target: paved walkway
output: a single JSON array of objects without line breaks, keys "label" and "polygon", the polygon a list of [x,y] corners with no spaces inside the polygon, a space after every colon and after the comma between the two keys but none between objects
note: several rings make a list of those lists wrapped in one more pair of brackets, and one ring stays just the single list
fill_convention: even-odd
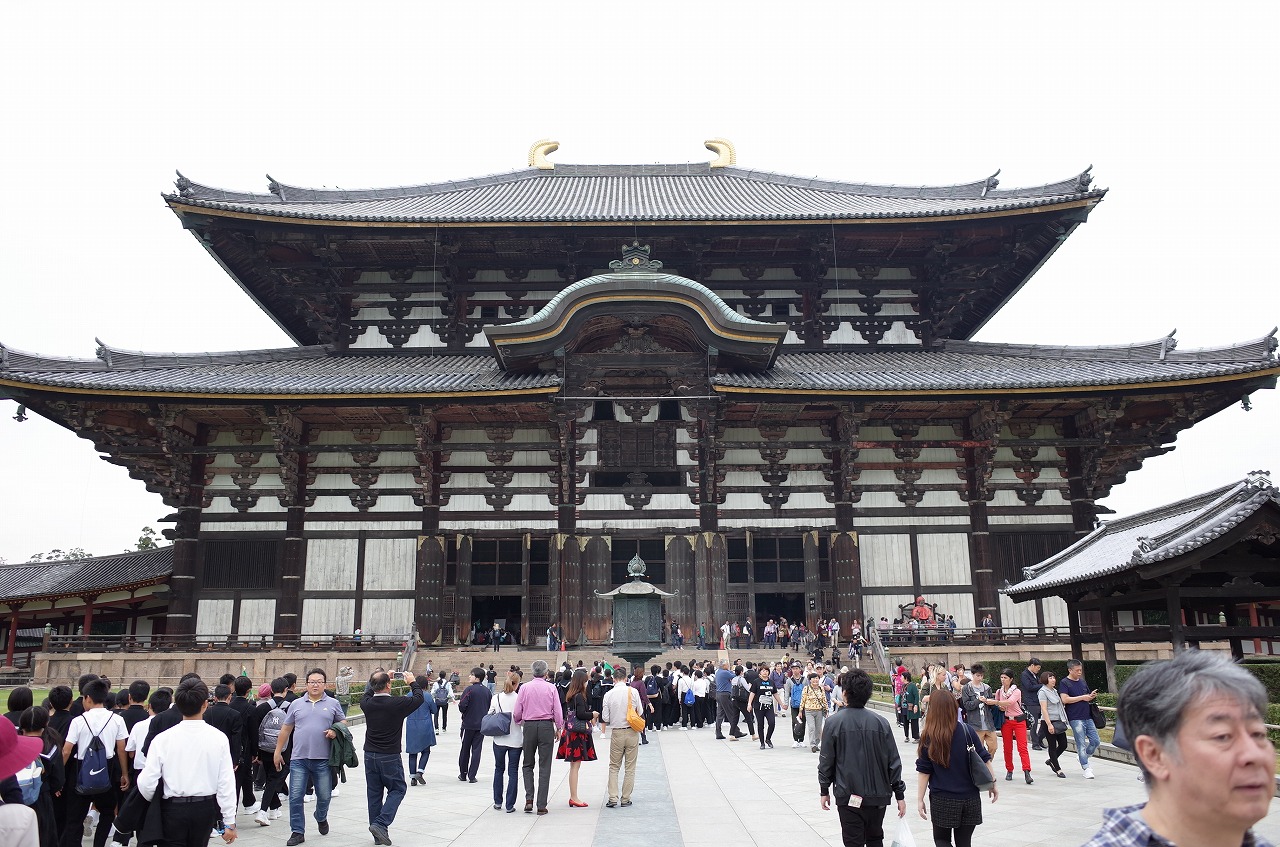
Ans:
[{"label": "paved walkway", "polygon": [[[651,745],[641,747],[633,807],[604,809],[608,747],[600,742],[601,760],[581,766],[580,795],[590,808],[568,809],[567,765],[557,762],[553,768],[549,815],[541,817],[492,809],[492,755],[485,753],[478,784],[461,783],[456,779],[459,739],[455,728],[443,733],[425,770],[427,786],[411,787],[391,832],[393,843],[405,847],[442,847],[446,845],[590,845],[618,847],[757,845],[775,847],[781,838],[790,847],[841,845],[837,815],[819,808],[815,770],[817,757],[806,748],[794,750],[781,724],[772,750],[761,750],[748,737],[738,742],[716,741],[713,730],[650,732]],[[1133,766],[1095,760],[1096,780],[1084,781],[1074,759],[1064,758],[1068,779],[1055,779],[1040,759],[1033,766],[1034,785],[1001,781],[998,803],[985,802],[979,838],[1027,845],[1050,844],[1060,847],[1083,844],[1097,829],[1103,807],[1140,802],[1146,794]],[[365,847],[373,842],[368,832],[363,773],[357,768],[330,809],[331,834],[321,837],[315,830],[309,803],[307,844],[316,847]],[[281,847],[289,835],[287,815],[267,828],[258,828],[246,814],[239,817],[243,845]],[[914,746],[900,745],[908,787],[908,821],[919,845],[930,844],[929,825],[914,812]],[[1280,843],[1280,802],[1256,829],[1274,843]],[[364,727],[353,727],[358,746],[363,741]],[[895,819],[886,830],[891,841]]]}]

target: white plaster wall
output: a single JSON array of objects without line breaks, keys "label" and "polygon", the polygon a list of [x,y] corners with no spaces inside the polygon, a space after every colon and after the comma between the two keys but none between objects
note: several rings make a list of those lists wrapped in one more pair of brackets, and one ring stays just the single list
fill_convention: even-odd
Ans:
[{"label": "white plaster wall", "polygon": [[1006,627],[1037,627],[1036,611],[1034,602],[1015,603],[1003,594],[998,596],[1002,625]]},{"label": "white plaster wall", "polygon": [[921,585],[965,585],[971,583],[968,535],[959,533],[943,533],[917,535],[917,544],[921,570]]},{"label": "white plaster wall", "polygon": [[910,588],[906,588],[902,595],[863,595],[863,608],[860,612],[860,618],[864,620],[870,617],[877,621],[881,617],[885,617],[891,622],[902,614],[898,605],[907,601]]},{"label": "white plaster wall", "polygon": [[1047,597],[1042,600],[1042,605],[1045,626],[1054,626],[1065,627],[1069,626],[1069,617],[1066,603],[1061,597]]},{"label": "white plaster wall", "polygon": [[200,636],[226,636],[230,633],[234,601],[230,599],[203,599],[198,602],[195,626],[195,635]]},{"label": "white plaster wall", "polygon": [[[852,522],[856,526],[904,526],[908,527],[928,525],[933,526],[952,526],[967,527],[970,521],[964,516],[938,515],[928,515],[922,514],[917,516],[887,517],[855,517]],[[867,494],[862,498],[865,504]]]},{"label": "white plaster wall", "polygon": [[217,532],[284,532],[287,524],[283,521],[250,521],[248,522],[220,523],[207,522],[201,525],[200,533]]},{"label": "white plaster wall", "polygon": [[365,541],[364,589],[369,590],[385,591],[398,590],[413,590],[414,582],[416,551],[416,538],[391,539],[373,538]]},{"label": "white plaster wall", "polygon": [[975,627],[973,597],[972,593],[937,594],[926,591],[924,593],[927,602],[936,603],[940,614],[954,616],[958,628],[966,629]]},{"label": "white plaster wall", "polygon": [[[470,520],[466,521],[450,520],[442,518],[440,525],[442,530],[515,530],[522,531],[554,529],[558,526],[557,521],[552,517],[547,519],[521,520]],[[620,524],[610,521],[611,526]],[[584,526],[583,522],[579,522],[579,526]],[[542,498],[544,505],[546,500]]]},{"label": "white plaster wall", "polygon": [[330,599],[308,598],[303,600],[303,608],[301,626],[302,633],[307,635],[340,634],[353,632],[354,624],[354,598],[336,598]]},{"label": "white plaster wall", "polygon": [[273,597],[259,599],[245,599],[241,601],[240,614],[238,624],[238,635],[244,636],[257,635],[272,635],[275,630],[275,617],[276,601]]},{"label": "white plaster wall", "polygon": [[864,586],[871,587],[909,586],[913,585],[909,536],[904,534],[874,534],[859,536],[861,574]]},{"label": "white plaster wall", "polygon": [[354,591],[358,551],[358,539],[325,539],[308,539],[304,590]]},{"label": "white plaster wall", "polygon": [[[782,505],[782,510],[811,510],[832,509],[833,507],[827,503],[824,493],[814,492],[792,492],[789,496],[787,502]],[[809,520],[820,521],[822,517],[814,517]]]},{"label": "white plaster wall", "polygon": [[413,625],[414,603],[413,598],[375,598],[363,600],[361,614],[362,632],[369,635],[386,634],[407,634]]}]

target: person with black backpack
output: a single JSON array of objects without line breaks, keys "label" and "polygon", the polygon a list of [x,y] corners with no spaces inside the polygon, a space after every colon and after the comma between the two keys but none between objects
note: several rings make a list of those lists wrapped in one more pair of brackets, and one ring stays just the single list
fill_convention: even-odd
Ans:
[{"label": "person with black backpack", "polygon": [[130,785],[129,773],[122,765],[126,760],[126,742],[128,734],[122,717],[102,707],[109,693],[108,684],[99,678],[86,683],[82,697],[84,711],[71,721],[62,753],[65,766],[75,761],[75,769],[68,769],[67,788],[69,795],[65,822],[60,842],[63,847],[79,847],[84,833],[84,820],[91,806],[99,811],[99,821],[94,837],[94,847],[105,847],[119,801]]}]

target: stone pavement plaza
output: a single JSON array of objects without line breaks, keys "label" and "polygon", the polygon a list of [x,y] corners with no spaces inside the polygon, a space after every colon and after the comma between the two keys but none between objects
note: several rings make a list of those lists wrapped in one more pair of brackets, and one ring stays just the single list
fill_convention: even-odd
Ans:
[{"label": "stone pavement plaza", "polygon": [[[781,721],[773,750],[761,750],[748,737],[738,742],[716,741],[713,729],[650,732],[651,744],[640,748],[633,807],[606,809],[607,744],[596,734],[598,761],[581,765],[579,792],[589,809],[568,809],[567,764],[554,763],[548,816],[523,814],[523,784],[513,815],[492,809],[493,758],[488,743],[476,785],[457,781],[459,740],[454,712],[449,730],[441,733],[425,771],[426,786],[411,787],[390,831],[393,844],[408,847],[444,847],[448,845],[584,845],[689,847],[755,844],[822,847],[841,844],[837,813],[819,809],[815,755],[807,748],[793,749]],[[1097,830],[1103,807],[1139,802],[1146,797],[1134,766],[1094,760],[1095,781],[1084,780],[1072,753],[1062,758],[1068,779],[1056,779],[1040,760],[1033,760],[1034,785],[1000,780],[1000,799],[993,805],[984,798],[984,825],[977,830],[978,843],[1080,845]],[[356,768],[329,810],[330,835],[317,834],[311,803],[306,804],[309,847],[362,847],[373,843],[368,830],[363,772]],[[240,843],[248,847],[281,847],[290,835],[286,816],[262,829],[246,813],[238,816]],[[919,847],[932,844],[929,825],[914,812],[914,745],[899,744],[908,786],[908,819]],[[1280,802],[1256,830],[1273,843],[1280,843]],[[364,726],[352,726],[357,747],[363,743]],[[886,845],[891,839],[897,820],[886,820]],[[1002,771],[1003,751],[997,751],[998,772]]]}]

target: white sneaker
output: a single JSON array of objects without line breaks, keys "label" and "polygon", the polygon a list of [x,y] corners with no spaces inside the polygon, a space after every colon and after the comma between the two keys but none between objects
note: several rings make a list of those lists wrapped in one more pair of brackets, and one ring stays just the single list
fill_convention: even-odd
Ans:
[{"label": "white sneaker", "polygon": [[260,810],[254,816],[254,821],[260,826],[270,826],[270,820],[269,813],[265,810]]},{"label": "white sneaker", "polygon": [[339,789],[338,787],[334,787],[331,792],[331,798],[339,796]]},{"label": "white sneaker", "polygon": [[688,731],[689,728],[686,726],[682,726],[681,729],[683,731]]},{"label": "white sneaker", "polygon": [[269,814],[269,820],[277,820],[282,818],[283,813],[281,809],[272,810]]},{"label": "white sneaker", "polygon": [[87,818],[89,825],[96,829],[99,821],[99,811],[95,808],[91,808],[88,813]]},{"label": "white sneaker", "polygon": [[244,814],[254,815],[260,811],[260,804],[253,804],[255,805],[245,806],[243,810]]},{"label": "white sneaker", "polygon": [[1095,776],[1091,768],[1086,767],[1083,771],[1084,779],[1094,779]]},{"label": "white sneaker", "polygon": [[308,794],[304,794],[304,803],[308,803],[313,801],[314,795]]}]

